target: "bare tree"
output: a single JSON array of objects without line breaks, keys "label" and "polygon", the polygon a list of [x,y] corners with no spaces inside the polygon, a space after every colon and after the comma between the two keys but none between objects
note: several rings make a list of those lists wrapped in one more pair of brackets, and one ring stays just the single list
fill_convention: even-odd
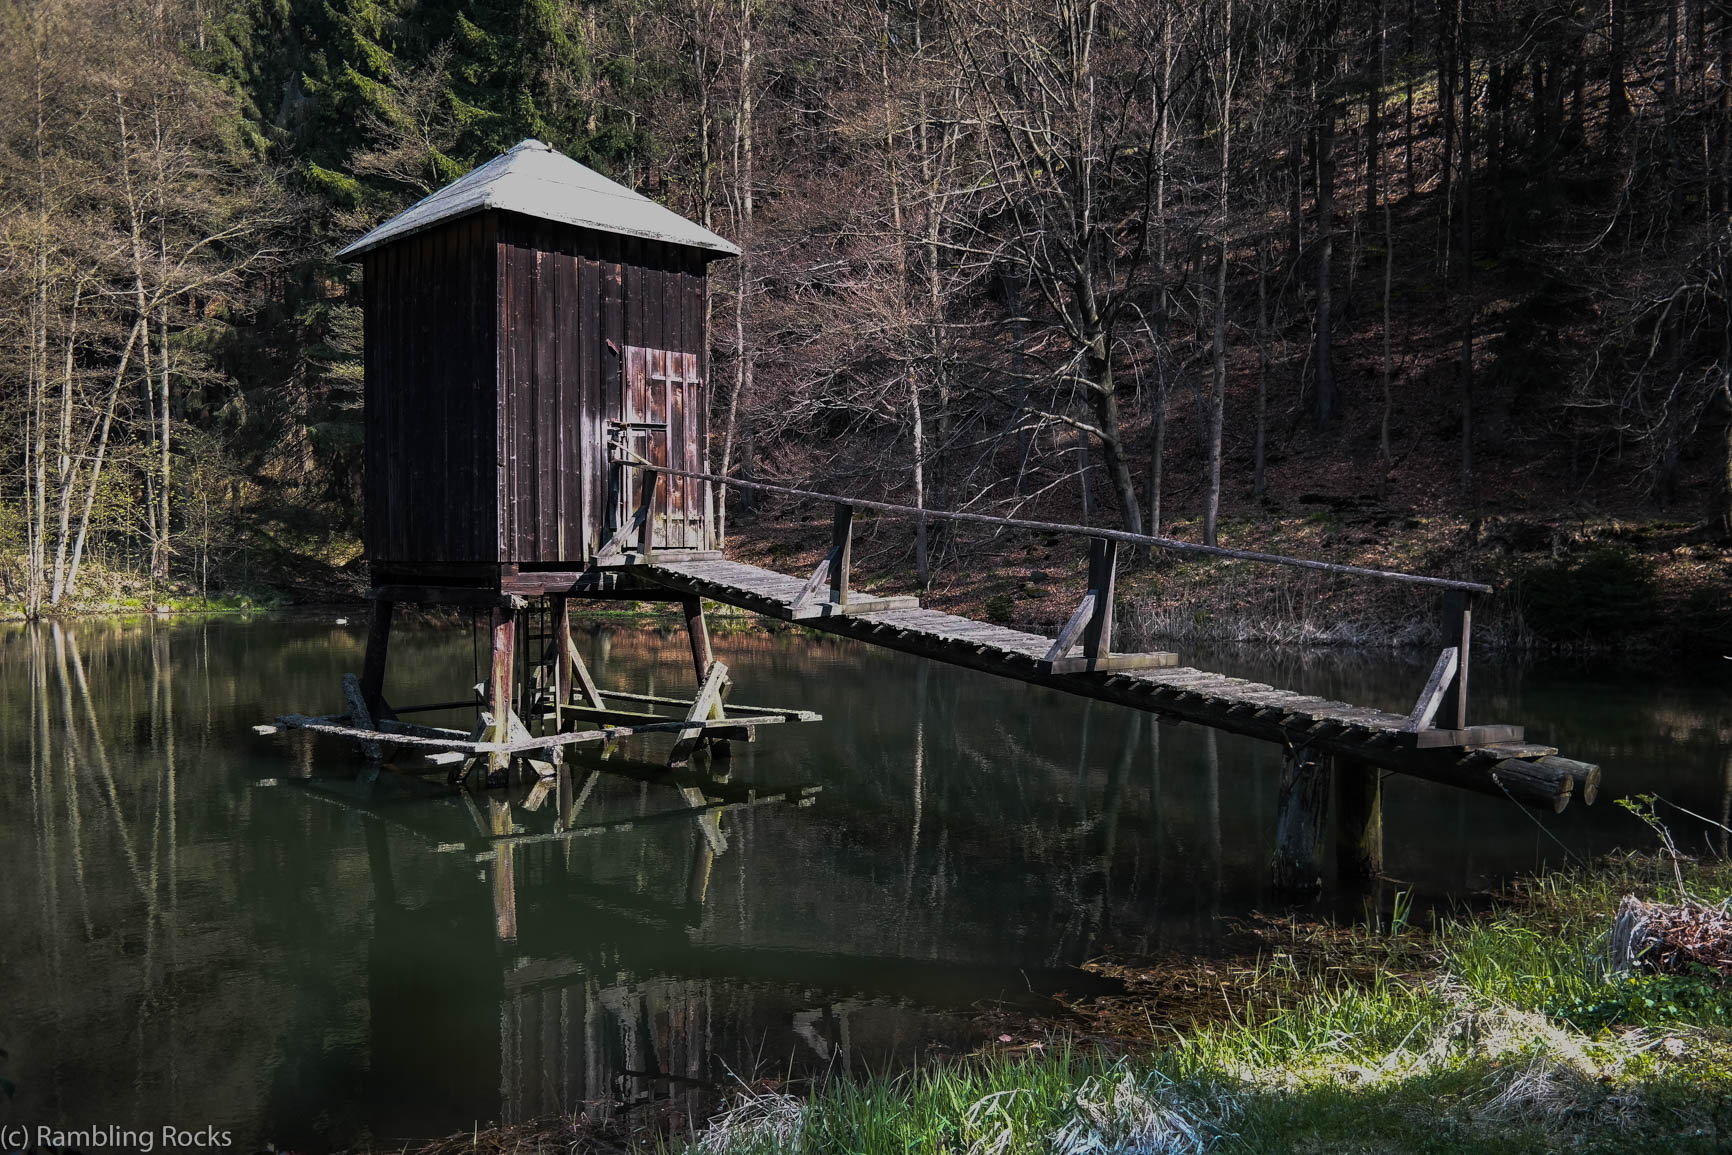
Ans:
[{"label": "bare tree", "polygon": [[[1044,355],[1048,398],[1041,414],[1098,441],[1124,525],[1140,533],[1142,518],[1120,420],[1119,328],[1137,295],[1145,293],[1146,259],[1155,199],[1157,130],[1150,120],[1147,94],[1156,70],[1159,30],[1145,24],[1145,9],[1090,0],[985,2],[966,0],[948,6],[948,40],[969,85],[974,114],[981,130],[978,149],[980,201],[974,206],[972,248],[1014,266],[1038,296],[1049,324],[1064,341],[1062,356]],[[1068,410],[1063,404],[1075,391],[1084,395],[1086,417]]]}]

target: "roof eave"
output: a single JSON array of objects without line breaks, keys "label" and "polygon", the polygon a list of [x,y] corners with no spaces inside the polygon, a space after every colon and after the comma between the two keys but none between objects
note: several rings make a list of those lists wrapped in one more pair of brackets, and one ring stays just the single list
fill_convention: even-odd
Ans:
[{"label": "roof eave", "polygon": [[[335,254],[337,260],[356,261],[370,251],[477,213],[487,211],[520,211],[485,201],[480,204],[446,216],[434,217],[407,228],[382,235],[392,222],[388,221],[370,231]],[[711,260],[741,256],[740,247],[711,232],[712,241],[704,242],[676,238],[646,230],[623,228],[609,228],[554,219],[553,223],[600,232],[628,236],[696,249],[712,255]]]}]

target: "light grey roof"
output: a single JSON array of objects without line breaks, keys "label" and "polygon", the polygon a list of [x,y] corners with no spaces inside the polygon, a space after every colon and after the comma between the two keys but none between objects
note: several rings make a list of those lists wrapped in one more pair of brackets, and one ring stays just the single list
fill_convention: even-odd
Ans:
[{"label": "light grey roof", "polygon": [[371,231],[338,253],[339,258],[353,258],[391,241],[468,214],[493,208],[591,229],[696,247],[727,255],[739,255],[739,248],[720,236],[582,165],[538,140],[528,139],[427,197]]}]

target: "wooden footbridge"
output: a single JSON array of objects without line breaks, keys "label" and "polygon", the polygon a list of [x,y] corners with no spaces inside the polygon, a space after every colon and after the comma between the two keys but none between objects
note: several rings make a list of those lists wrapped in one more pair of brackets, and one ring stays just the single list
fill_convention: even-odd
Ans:
[{"label": "wooden footbridge", "polygon": [[[1577,794],[1592,803],[1600,769],[1525,740],[1521,725],[1468,723],[1472,598],[1491,591],[1484,585],[1075,526],[910,507],[722,477],[708,472],[707,337],[703,304],[708,263],[738,252],[734,245],[533,141],[526,141],[361,238],[343,253],[366,263],[365,525],[375,607],[363,672],[345,682],[345,714],[284,716],[275,723],[357,741],[374,760],[398,751],[423,754],[458,780],[475,771],[497,785],[517,769],[551,779],[569,747],[668,734],[670,769],[706,753],[715,760],[768,725],[818,720],[806,710],[730,704],[730,672],[711,655],[703,604],[711,600],[861,641],[1276,743],[1286,750],[1275,872],[1279,885],[1307,890],[1317,879],[1332,780],[1341,868],[1352,875],[1381,869],[1381,777],[1395,772],[1559,811]],[[1117,549],[1125,544],[1394,581],[1442,596],[1442,648],[1434,670],[1405,716],[1183,666],[1175,653],[1117,653],[1112,646]],[[1053,639],[924,608],[912,597],[876,597],[850,588],[853,522],[857,511],[1087,538],[1088,592]],[[571,604],[587,597],[677,602],[689,629],[696,692],[687,700],[598,687],[571,644]],[[492,637],[488,677],[456,701],[394,707],[384,693],[391,624],[398,603],[486,610]],[[733,561],[717,550],[713,511],[718,486],[826,503],[834,508],[832,548],[810,576],[786,575]],[[462,706],[476,711],[470,730],[412,724],[404,716]]]}]

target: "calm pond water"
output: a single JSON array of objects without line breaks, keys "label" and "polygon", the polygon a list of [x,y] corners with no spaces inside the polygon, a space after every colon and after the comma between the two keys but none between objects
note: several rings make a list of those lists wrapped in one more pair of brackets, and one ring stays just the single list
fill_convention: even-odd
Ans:
[{"label": "calm pond water", "polygon": [[[222,1128],[250,1150],[268,1140],[304,1151],[441,1134],[583,1108],[613,1110],[734,1079],[886,1066],[978,1041],[970,1007],[1086,986],[1072,966],[1108,949],[1208,951],[1225,918],[1276,905],[1265,889],[1279,765],[1275,748],[819,635],[718,633],[739,701],[818,710],[823,723],[770,727],[732,758],[733,780],[754,802],[697,818],[678,788],[635,775],[631,759],[664,755],[668,739],[641,740],[594,781],[576,816],[586,836],[485,849],[504,794],[464,799],[430,778],[386,771],[368,783],[344,742],[252,733],[277,712],[339,710],[339,676],[361,666],[364,623],[324,618],[73,623],[0,632],[0,1049],[0,1077],[17,1084],[0,1123]],[[1725,683],[1481,660],[1475,675],[1476,718],[1527,723],[1530,737],[1607,767],[1602,803],[1553,816],[1399,777],[1385,787],[1388,873],[1425,899],[1469,895],[1500,876],[1650,840],[1610,799],[1642,789],[1716,819],[1732,804],[1732,720]],[[1404,711],[1426,675],[1425,659],[1322,653],[1276,656],[1239,650],[1187,658],[1283,685]],[[603,686],[689,695],[692,676],[683,632],[586,623],[579,641]],[[464,625],[400,629],[387,693],[395,702],[452,700],[473,680],[474,641]],[[557,806],[517,788],[508,821],[543,830]],[[1681,839],[1699,848],[1708,830],[1679,819]]]}]

